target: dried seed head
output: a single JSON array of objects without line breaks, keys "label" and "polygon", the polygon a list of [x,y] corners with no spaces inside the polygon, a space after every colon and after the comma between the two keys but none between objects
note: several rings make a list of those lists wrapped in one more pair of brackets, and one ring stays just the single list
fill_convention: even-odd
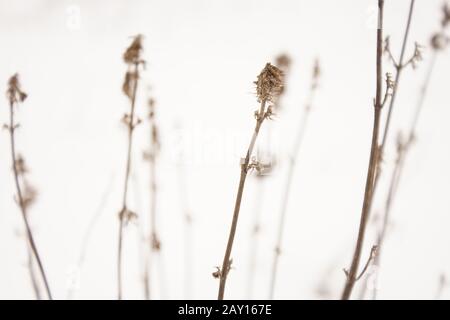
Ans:
[{"label": "dried seed head", "polygon": [[139,35],[135,36],[130,46],[128,47],[123,56],[124,61],[128,64],[139,64],[144,62],[141,58],[141,53],[143,48],[142,43],[142,35]]},{"label": "dried seed head", "polygon": [[19,77],[17,73],[16,73],[9,79],[8,84],[8,88],[6,93],[10,104],[13,104],[18,102],[22,102],[27,98],[27,94],[21,90],[21,86],[19,81]]},{"label": "dried seed head", "polygon": [[443,50],[447,46],[449,42],[449,38],[444,35],[445,34],[439,33],[437,33],[433,35],[430,42],[431,42],[431,45],[434,50]]},{"label": "dried seed head", "polygon": [[284,73],[286,73],[290,70],[291,62],[291,58],[286,54],[285,53],[278,55],[276,58],[276,65],[279,69],[283,70]]},{"label": "dried seed head", "polygon": [[255,82],[257,91],[258,102],[275,101],[282,91],[284,83],[283,82],[283,73],[281,70],[269,63],[268,62],[264,68],[258,76]]}]

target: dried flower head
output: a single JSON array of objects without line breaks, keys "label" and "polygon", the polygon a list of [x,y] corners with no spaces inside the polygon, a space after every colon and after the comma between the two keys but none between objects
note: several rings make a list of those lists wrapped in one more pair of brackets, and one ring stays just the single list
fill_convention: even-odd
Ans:
[{"label": "dried flower head", "polygon": [[138,35],[134,37],[132,42],[130,46],[128,47],[123,56],[124,61],[128,64],[139,64],[144,62],[141,58],[141,53],[143,49],[142,42],[142,35]]},{"label": "dried flower head", "polygon": [[269,63],[268,62],[257,78],[256,84],[256,91],[258,99],[258,102],[274,101],[278,97],[282,91],[284,85],[283,78],[283,73],[281,70]]},{"label": "dried flower head", "polygon": [[433,35],[430,42],[431,42],[431,47],[435,50],[443,50],[447,46],[449,42],[449,38],[444,35],[445,34],[439,33],[437,33]]},{"label": "dried flower head", "polygon": [[279,69],[283,70],[284,73],[286,73],[290,70],[291,64],[291,58],[286,54],[285,53],[278,55],[276,58],[276,65]]},{"label": "dried flower head", "polygon": [[27,94],[21,90],[21,86],[19,81],[19,77],[17,73],[16,73],[9,79],[8,84],[8,88],[6,93],[9,101],[10,101],[10,105],[18,102],[22,102],[27,98]]}]

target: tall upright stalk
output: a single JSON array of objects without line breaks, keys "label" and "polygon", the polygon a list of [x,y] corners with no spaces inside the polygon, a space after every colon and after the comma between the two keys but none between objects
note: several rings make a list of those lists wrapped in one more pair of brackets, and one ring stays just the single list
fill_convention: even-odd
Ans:
[{"label": "tall upright stalk", "polygon": [[[443,6],[443,18],[441,22],[441,30],[432,37],[431,42],[432,53],[426,73],[423,85],[420,90],[419,98],[416,105],[410,126],[405,139],[399,134],[397,145],[397,158],[391,175],[388,193],[385,201],[381,226],[377,236],[378,251],[373,263],[375,266],[380,267],[381,255],[390,220],[393,201],[397,192],[398,188],[404,169],[405,163],[405,159],[415,139],[417,125],[425,103],[426,94],[427,94],[433,72],[435,68],[437,58],[439,51],[443,49],[446,45],[445,38],[445,29],[450,23],[450,11],[448,6]],[[373,299],[377,298],[377,284],[379,273],[379,267],[378,271],[375,275],[375,286],[372,297]]]},{"label": "tall upright stalk", "polygon": [[144,279],[145,283],[144,290],[145,298],[150,300],[150,277],[151,273],[150,271],[151,257],[153,252],[158,252],[161,246],[157,231],[156,218],[157,218],[156,213],[157,188],[156,179],[156,158],[158,154],[160,146],[159,135],[155,119],[155,103],[154,99],[150,99],[148,104],[149,108],[150,138],[150,148],[148,153],[144,153],[144,158],[149,161],[150,169],[150,219],[148,243],[150,244],[150,250],[147,250],[147,254],[144,273]]},{"label": "tall upright stalk", "polygon": [[291,187],[298,155],[306,130],[311,109],[318,86],[318,82],[320,74],[320,68],[318,60],[315,61],[312,76],[312,81],[307,100],[303,112],[295,139],[292,153],[290,156],[288,169],[284,186],[278,225],[276,242],[271,275],[269,293],[269,298],[273,300],[277,276],[279,259],[281,252],[282,241],[284,232],[287,207],[290,195]]},{"label": "tall upright stalk", "polygon": [[241,203],[246,179],[248,171],[253,168],[259,171],[260,165],[250,161],[261,126],[265,119],[272,115],[272,107],[266,105],[273,101],[279,94],[283,86],[283,72],[268,62],[259,75],[255,83],[257,87],[257,95],[260,106],[259,111],[255,111],[256,125],[245,158],[241,163],[240,177],[233,215],[230,231],[223,261],[222,266],[218,275],[220,281],[218,295],[218,300],[223,300],[224,296],[227,277],[231,267],[232,260],[230,259],[238,221]]},{"label": "tall upright stalk", "polygon": [[[383,133],[379,150],[379,158],[383,158],[386,144],[388,137],[395,103],[400,81],[401,75],[404,69],[411,64],[414,66],[421,57],[420,47],[416,44],[416,48],[412,57],[405,62],[405,55],[414,8],[415,0],[411,0],[410,4],[409,11],[400,54],[398,62],[394,57],[391,51],[390,46],[389,38],[387,38],[384,50],[388,54],[394,65],[395,70],[394,87],[392,91],[391,98],[388,107],[388,113],[385,121]],[[381,163],[379,160],[377,166],[373,189],[372,199],[374,199],[382,171],[380,167]],[[373,201],[371,201],[369,205],[369,211],[372,211],[372,207]]]},{"label": "tall upright stalk", "polygon": [[139,66],[145,62],[140,57],[142,49],[142,36],[138,35],[134,39],[132,43],[125,53],[123,57],[129,68],[126,74],[123,86],[123,91],[130,100],[130,113],[125,115],[123,119],[124,123],[127,125],[128,133],[128,143],[126,155],[126,161],[124,183],[122,202],[122,208],[119,214],[119,229],[118,252],[117,269],[118,267],[118,299],[122,300],[122,258],[123,230],[125,225],[128,221],[136,216],[136,214],[128,209],[127,204],[127,199],[129,179],[131,168],[131,164],[133,133],[136,126],[140,123],[139,119],[135,120],[135,109],[136,95],[138,86],[139,74]]},{"label": "tall upright stalk", "polygon": [[370,203],[372,199],[372,194],[377,164],[379,158],[378,149],[378,137],[380,129],[380,121],[383,101],[382,100],[382,65],[383,43],[383,18],[384,0],[378,0],[378,24],[377,35],[376,58],[376,95],[374,103],[374,113],[372,138],[369,163],[366,180],[363,204],[357,240],[355,250],[350,268],[347,273],[347,277],[344,289],[342,295],[342,300],[348,300],[351,296],[352,291],[358,276],[357,274],[362,252],[367,224],[370,212]]},{"label": "tall upright stalk", "polygon": [[[21,89],[17,74],[9,79],[7,94],[9,100],[10,112],[10,120],[9,125],[5,125],[10,134],[10,139],[11,155],[15,186],[16,187],[17,199],[22,215],[23,221],[25,225],[27,238],[29,245],[34,257],[36,260],[39,271],[45,286],[46,292],[49,299],[52,300],[52,296],[51,292],[41,258],[38,251],[31,229],[28,219],[27,212],[27,206],[19,180],[20,173],[18,164],[19,160],[16,153],[15,132],[19,126],[15,121],[14,115],[15,108],[17,108],[18,104],[24,101],[27,96]],[[30,266],[32,268],[31,263]]]}]

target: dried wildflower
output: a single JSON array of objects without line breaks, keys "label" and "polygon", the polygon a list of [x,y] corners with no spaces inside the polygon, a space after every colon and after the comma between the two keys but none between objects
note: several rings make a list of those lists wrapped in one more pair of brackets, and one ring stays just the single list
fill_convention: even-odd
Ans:
[{"label": "dried wildflower", "polygon": [[143,36],[142,35],[138,35],[136,36],[135,36],[130,46],[128,47],[123,56],[124,61],[128,64],[140,64],[145,62],[141,59],[141,55],[143,48],[142,44],[142,40]]},{"label": "dried wildflower", "polygon": [[11,105],[18,102],[22,102],[27,98],[27,94],[21,90],[21,86],[19,81],[19,77],[17,73],[16,73],[9,79],[8,84],[8,88],[6,93],[9,101]]},{"label": "dried wildflower", "polygon": [[271,101],[273,102],[279,96],[282,91],[284,85],[283,80],[283,73],[281,70],[269,63],[268,62],[257,78],[257,81],[255,82],[257,91],[258,102]]},{"label": "dried wildflower", "polygon": [[436,51],[445,49],[449,42],[449,38],[447,38],[444,34],[440,33],[437,33],[433,35],[430,42],[431,42],[431,47]]},{"label": "dried wildflower", "polygon": [[283,70],[284,73],[286,73],[290,70],[291,64],[291,58],[286,54],[281,54],[276,57],[276,65],[279,69]]}]

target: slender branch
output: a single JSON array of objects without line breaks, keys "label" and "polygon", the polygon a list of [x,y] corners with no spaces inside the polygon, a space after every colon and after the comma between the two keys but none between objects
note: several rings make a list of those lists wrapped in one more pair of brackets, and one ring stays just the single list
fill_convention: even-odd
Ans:
[{"label": "slender branch", "polygon": [[223,300],[224,296],[226,281],[228,273],[231,267],[231,263],[230,258],[235,235],[236,231],[240,208],[243,193],[249,165],[251,155],[253,151],[259,131],[263,122],[265,118],[264,116],[265,112],[266,104],[266,100],[263,100],[261,103],[253,135],[248,148],[244,162],[241,164],[241,168],[240,179],[238,189],[230,232],[228,241],[222,266],[220,277],[220,283],[218,297],[219,300]]},{"label": "slender branch", "polygon": [[284,186],[278,225],[274,257],[272,264],[272,268],[269,291],[269,299],[273,299],[274,295],[278,270],[279,258],[281,254],[281,248],[285,224],[287,207],[290,195],[291,187],[298,155],[304,138],[312,105],[318,86],[318,80],[320,73],[318,61],[316,61],[313,71],[311,85],[308,98],[302,115],[300,124],[295,138],[293,150],[290,156],[288,169],[286,177],[286,181]]},{"label": "slender branch", "polygon": [[131,98],[131,110],[127,121],[128,129],[128,139],[127,156],[125,172],[124,185],[122,201],[122,207],[119,218],[119,231],[118,254],[118,259],[117,263],[118,271],[118,299],[121,300],[122,298],[122,257],[123,235],[123,231],[125,220],[128,213],[127,203],[128,185],[131,167],[132,141],[133,133],[135,126],[135,105],[139,74],[139,62],[134,62],[134,78],[132,91]]},{"label": "slender branch", "polygon": [[[405,68],[407,66],[404,62],[406,47],[408,40],[412,19],[414,8],[415,0],[411,0],[410,4],[408,17],[403,39],[401,51],[398,64],[393,57],[389,47],[387,51],[389,54],[394,64],[396,70],[395,75],[395,79],[393,82],[393,88],[388,108],[388,114],[385,121],[384,129],[381,142],[378,153],[379,157],[379,160],[384,156],[384,152],[388,136],[393,112],[402,72]],[[377,190],[377,188],[381,174],[381,161],[378,161],[376,172],[373,189],[372,199],[374,198]],[[387,100],[387,94],[382,104],[384,106]],[[372,211],[372,200],[369,206],[369,211]],[[417,56],[415,52],[411,60]]]},{"label": "slender branch", "polygon": [[158,130],[155,119],[155,102],[153,99],[149,99],[149,112],[150,134],[150,149],[148,153],[144,153],[144,159],[149,161],[150,171],[150,175],[149,179],[150,183],[150,216],[149,235],[148,240],[150,244],[150,249],[147,254],[146,267],[144,272],[145,286],[145,297],[148,301],[150,298],[150,270],[151,256],[153,251],[158,252],[161,246],[158,235],[157,230],[156,217],[157,219],[156,210],[157,191],[156,176],[156,159],[160,146]]},{"label": "slender branch", "polygon": [[244,160],[241,164],[241,168],[240,179],[235,204],[231,226],[226,249],[221,269],[212,275],[217,275],[220,279],[218,297],[219,301],[224,299],[225,286],[228,274],[231,268],[232,261],[230,258],[238,221],[239,213],[246,179],[250,166],[250,161],[261,126],[266,118],[270,119],[272,115],[272,106],[268,106],[266,111],[266,103],[273,102],[276,97],[278,97],[283,88],[283,72],[279,69],[268,62],[257,78],[256,85],[257,96],[260,103],[259,111],[255,112],[256,123],[254,131]]},{"label": "slender branch", "polygon": [[[390,221],[393,199],[394,199],[404,170],[405,159],[415,138],[415,134],[419,117],[423,108],[427,91],[429,86],[432,74],[436,63],[437,51],[434,49],[432,54],[426,75],[414,113],[408,134],[405,141],[399,141],[397,151],[398,151],[397,158],[391,177],[388,194],[384,206],[384,211],[381,229],[378,233],[378,240],[377,240],[379,251],[373,262],[376,266],[380,267],[381,254]],[[374,290],[373,295],[373,299],[377,299],[377,291]]]},{"label": "slender branch", "polygon": [[398,64],[396,64],[396,74],[394,82],[394,88],[388,109],[387,113],[388,112],[386,120],[380,149],[381,155],[383,154],[384,149],[387,139],[389,132],[391,120],[397,93],[401,74],[405,67],[403,64],[409,34],[412,18],[414,8],[415,0],[411,0],[410,5],[407,23],[405,31],[403,40],[402,47]]},{"label": "slender branch", "polygon": [[356,247],[347,279],[342,295],[342,299],[346,300],[350,298],[356,279],[365,237],[365,233],[370,212],[370,203],[372,199],[372,193],[378,159],[378,139],[382,106],[382,64],[383,42],[383,16],[384,0],[378,0],[378,21],[376,59],[376,94],[374,106],[374,118],[372,138],[369,164],[368,168],[366,182],[363,205]]},{"label": "slender branch", "polygon": [[356,281],[359,281],[365,273],[367,270],[369,266],[373,260],[376,256],[377,254],[377,250],[379,248],[375,245],[374,245],[371,250],[370,254],[366,263],[363,269],[359,275],[359,276],[356,277]]},{"label": "slender branch", "polygon": [[19,206],[21,210],[23,220],[25,225],[27,237],[29,244],[37,263],[39,271],[43,280],[47,294],[49,299],[52,300],[52,296],[51,292],[41,258],[38,251],[28,220],[26,209],[19,180],[19,174],[17,168],[17,158],[15,148],[15,129],[18,127],[14,120],[14,103],[10,98],[10,121],[9,128],[10,136],[11,154],[13,166],[14,179],[15,183]]},{"label": "slender branch", "polygon": [[28,244],[27,249],[27,262],[33,289],[35,296],[37,300],[41,300],[42,298],[41,290],[37,279],[37,276],[34,269],[33,257],[33,253],[31,249]]}]

